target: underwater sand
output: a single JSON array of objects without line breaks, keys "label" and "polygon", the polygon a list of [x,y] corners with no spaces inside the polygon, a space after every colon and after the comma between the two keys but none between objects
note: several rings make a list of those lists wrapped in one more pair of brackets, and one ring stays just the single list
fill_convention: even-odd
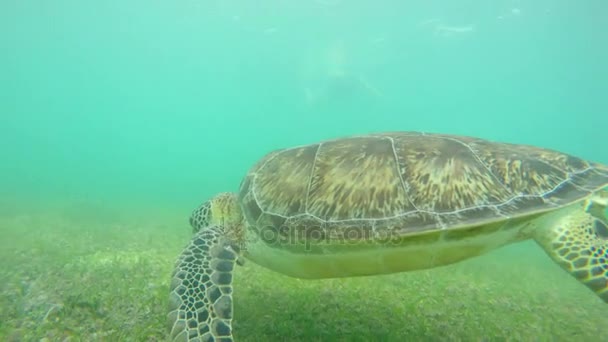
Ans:
[{"label": "underwater sand", "polygon": [[[314,281],[293,279],[268,271],[249,262],[237,269],[234,286],[235,300],[234,334],[236,341],[371,341],[582,341],[599,340],[608,334],[607,306],[592,293],[564,272],[530,242],[502,249],[484,256],[454,265],[431,270],[385,276]],[[169,280],[174,260],[191,235],[186,219],[176,214],[149,220],[137,219],[101,220],[42,214],[0,217],[0,341],[161,341],[166,339],[166,315]]]}]

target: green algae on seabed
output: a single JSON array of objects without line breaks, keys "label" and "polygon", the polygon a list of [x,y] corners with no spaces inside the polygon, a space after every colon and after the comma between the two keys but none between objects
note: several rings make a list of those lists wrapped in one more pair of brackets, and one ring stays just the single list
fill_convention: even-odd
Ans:
[{"label": "green algae on seabed", "polygon": [[[606,305],[549,260],[533,243],[503,249],[459,264],[430,270],[384,276],[314,281],[289,278],[264,269],[249,262],[235,272],[235,304],[234,333],[237,341],[283,340],[298,341],[323,340],[382,340],[389,341],[412,340],[595,340],[608,334],[608,320],[605,315]],[[45,215],[6,217],[0,219],[0,341],[160,341],[166,339],[166,320],[169,278],[175,259],[189,238],[190,230],[185,219],[168,218],[164,221],[89,222]],[[525,257],[513,252],[525,250]]]}]

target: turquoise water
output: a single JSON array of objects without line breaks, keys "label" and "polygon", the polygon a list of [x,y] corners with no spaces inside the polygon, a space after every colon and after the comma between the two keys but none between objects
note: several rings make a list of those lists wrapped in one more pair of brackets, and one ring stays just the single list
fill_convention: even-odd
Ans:
[{"label": "turquoise water", "polygon": [[219,191],[234,191],[248,168],[268,150],[347,135],[388,130],[414,130],[470,135],[501,141],[539,145],[608,164],[606,144],[608,72],[608,2],[599,0],[579,2],[562,0],[522,1],[320,1],[116,1],[0,1],[0,216],[30,215],[46,208],[87,208],[96,220],[137,211],[152,219],[156,211],[170,212],[187,222],[187,216],[196,205]]},{"label": "turquoise water", "polygon": [[[1,148],[0,188],[4,197],[51,199],[81,197],[109,200],[145,200],[188,206],[218,191],[233,190],[250,164],[270,149],[348,134],[382,130],[418,130],[466,134],[513,142],[536,144],[604,162],[608,161],[604,143],[608,73],[608,21],[604,20],[608,6],[604,1],[588,1],[581,5],[570,1],[500,1],[408,2],[334,1],[336,6],[313,1],[286,2],[216,1],[103,1],[13,1],[0,4],[0,37],[3,46],[0,61],[3,78],[0,91]],[[306,88],[321,92],[328,86],[333,67],[361,76],[383,93],[381,99],[359,90],[330,93],[331,102],[307,103]],[[442,33],[440,27],[461,28],[464,32]]]}]

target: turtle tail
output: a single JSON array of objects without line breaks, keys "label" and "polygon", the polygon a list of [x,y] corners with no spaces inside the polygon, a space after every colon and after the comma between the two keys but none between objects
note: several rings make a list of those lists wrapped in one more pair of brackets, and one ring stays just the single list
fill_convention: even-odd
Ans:
[{"label": "turtle tail", "polygon": [[212,225],[198,232],[178,258],[173,272],[170,290],[170,311],[168,315],[168,320],[171,341],[233,341],[231,324],[233,311],[232,292],[232,273],[238,254],[223,234],[223,228],[219,225]]}]

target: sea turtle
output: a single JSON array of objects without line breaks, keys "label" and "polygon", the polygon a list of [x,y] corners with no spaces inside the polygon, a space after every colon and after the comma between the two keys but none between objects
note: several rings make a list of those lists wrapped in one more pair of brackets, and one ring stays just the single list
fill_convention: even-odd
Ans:
[{"label": "sea turtle", "polygon": [[373,134],[338,138],[308,145],[272,151],[252,167],[242,181],[238,193],[222,193],[204,203],[193,212],[190,221],[195,235],[177,260],[171,282],[169,323],[171,339],[183,341],[233,341],[231,323],[233,315],[232,282],[234,265],[248,259],[271,270],[293,277],[314,279],[384,274],[442,266],[480,255],[504,245],[528,239],[534,239],[555,262],[608,303],[608,220],[605,209],[608,204],[608,166],[555,151],[532,146],[496,142],[465,136],[411,132],[382,132]]}]

